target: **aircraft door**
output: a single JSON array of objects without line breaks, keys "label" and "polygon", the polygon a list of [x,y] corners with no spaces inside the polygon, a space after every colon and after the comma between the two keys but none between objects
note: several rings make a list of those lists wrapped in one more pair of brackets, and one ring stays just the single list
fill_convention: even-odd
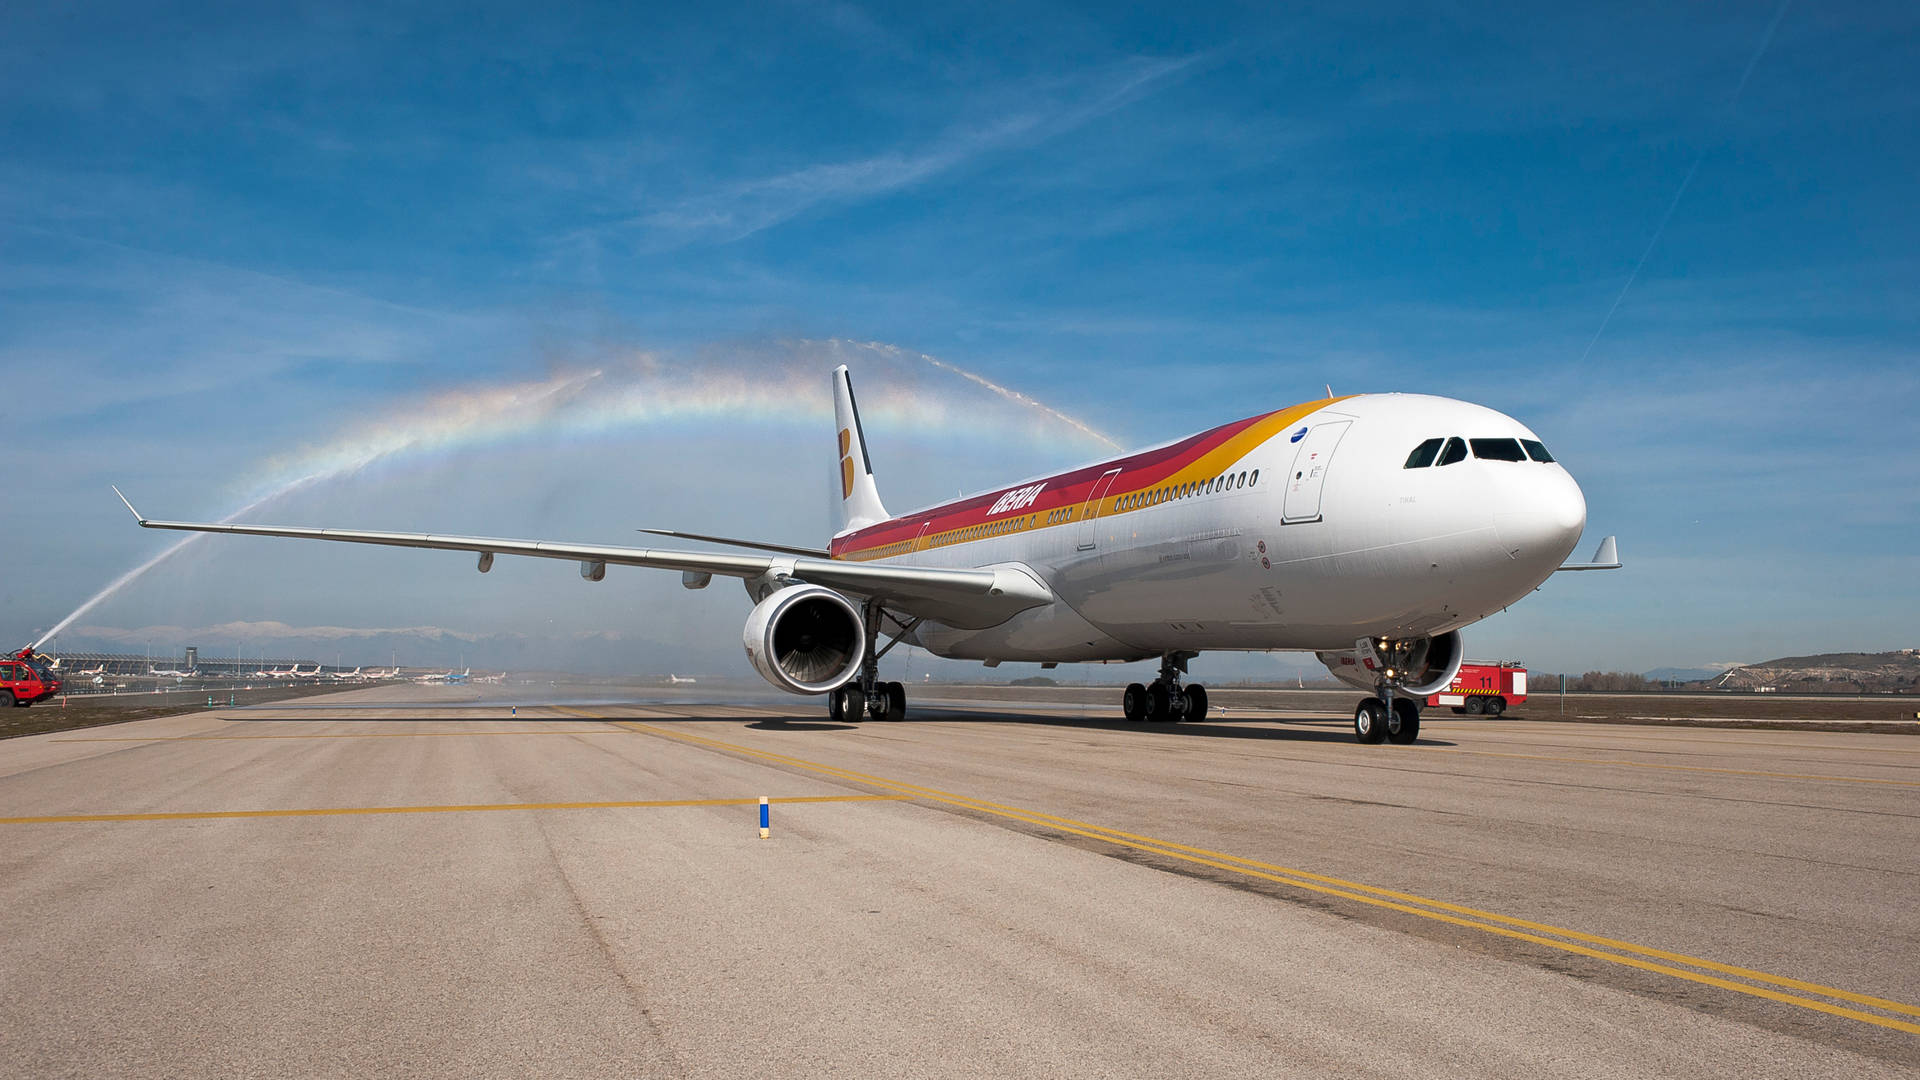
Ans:
[{"label": "aircraft door", "polygon": [[1077,548],[1082,551],[1093,549],[1096,545],[1095,524],[1100,512],[1102,502],[1121,469],[1114,469],[1106,472],[1096,481],[1081,511],[1081,518]]},{"label": "aircraft door", "polygon": [[1303,523],[1321,520],[1321,496],[1330,461],[1336,447],[1350,426],[1350,420],[1324,422],[1311,427],[1298,445],[1292,467],[1287,476],[1283,508],[1283,523]]}]

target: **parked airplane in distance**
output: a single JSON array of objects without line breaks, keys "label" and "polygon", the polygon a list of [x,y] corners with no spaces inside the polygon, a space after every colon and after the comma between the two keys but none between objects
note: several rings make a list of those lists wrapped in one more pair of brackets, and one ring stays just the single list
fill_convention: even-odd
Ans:
[{"label": "parked airplane in distance", "polygon": [[797,694],[825,694],[834,720],[905,717],[905,687],[878,679],[878,660],[902,641],[944,657],[986,662],[1161,661],[1157,679],[1125,688],[1121,710],[1133,721],[1198,720],[1208,715],[1205,687],[1185,680],[1190,661],[1208,650],[1311,651],[1342,681],[1368,692],[1354,710],[1354,734],[1363,743],[1414,741],[1422,698],[1450,684],[1465,655],[1460,630],[1526,597],[1558,570],[1614,569],[1620,565],[1610,536],[1588,564],[1565,564],[1586,525],[1586,506],[1578,484],[1527,426],[1486,406],[1421,394],[1369,394],[1313,401],[1241,419],[1168,443],[896,516],[881,501],[846,367],[833,371],[841,526],[824,550],[679,533],[760,553],[734,554],[414,533],[147,520],[127,504],[142,527],[467,551],[484,574],[498,553],[576,560],[586,581],[603,581],[609,564],[679,570],[685,588],[704,589],[716,575],[741,579],[753,604],[742,636],[749,663],[773,685]]},{"label": "parked airplane in distance", "polygon": [[470,667],[459,673],[450,671],[443,673],[431,673],[417,677],[414,681],[424,684],[435,684],[458,683],[465,681],[470,677]]},{"label": "parked airplane in distance", "polygon": [[691,685],[697,682],[696,678],[692,677],[680,677],[675,674],[668,674],[668,685]]},{"label": "parked airplane in distance", "polygon": [[150,664],[149,675],[155,677],[169,677],[177,679],[182,679],[196,676],[198,672],[194,670],[164,669],[158,669]]}]

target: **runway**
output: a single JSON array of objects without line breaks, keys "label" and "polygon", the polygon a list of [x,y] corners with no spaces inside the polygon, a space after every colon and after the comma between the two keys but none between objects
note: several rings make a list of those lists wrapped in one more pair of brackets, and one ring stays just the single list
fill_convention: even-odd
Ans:
[{"label": "runway", "polygon": [[[1199,725],[1135,726],[1080,708],[1022,701],[918,704],[906,724],[831,725],[813,701],[729,698],[698,687],[636,705],[555,689],[542,703],[493,688],[376,687],[283,706],[214,711],[0,742],[0,980],[8,1075],[851,1076],[1843,1076],[1920,1074],[1920,950],[1913,897],[1920,882],[1920,743],[1905,736],[1478,720],[1429,711],[1419,745],[1359,746],[1337,713],[1233,714]],[[757,834],[759,797],[771,798],[771,838]]]}]

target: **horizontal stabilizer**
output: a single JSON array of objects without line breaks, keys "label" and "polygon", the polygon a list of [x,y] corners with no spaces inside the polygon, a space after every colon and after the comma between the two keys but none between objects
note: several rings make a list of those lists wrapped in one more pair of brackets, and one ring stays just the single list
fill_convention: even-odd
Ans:
[{"label": "horizontal stabilizer", "polygon": [[1619,559],[1617,547],[1617,537],[1610,535],[1603,539],[1589,562],[1564,564],[1556,569],[1563,571],[1605,570],[1622,568],[1623,564]]}]

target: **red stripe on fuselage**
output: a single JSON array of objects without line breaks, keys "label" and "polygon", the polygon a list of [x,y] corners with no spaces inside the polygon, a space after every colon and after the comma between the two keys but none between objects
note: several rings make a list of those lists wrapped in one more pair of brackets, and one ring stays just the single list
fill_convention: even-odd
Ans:
[{"label": "red stripe on fuselage", "polygon": [[[1102,476],[1113,469],[1120,469],[1124,491],[1153,486],[1241,432],[1274,414],[1268,413],[1222,425],[1168,445],[1091,465],[1051,477],[1031,480],[879,523],[832,541],[829,550],[833,558],[843,558],[895,544],[914,541],[924,529],[930,535],[1026,515],[1044,515],[1060,508],[1081,508]],[[1034,484],[1046,485],[1033,502],[995,515],[988,512],[1005,493]]]}]

